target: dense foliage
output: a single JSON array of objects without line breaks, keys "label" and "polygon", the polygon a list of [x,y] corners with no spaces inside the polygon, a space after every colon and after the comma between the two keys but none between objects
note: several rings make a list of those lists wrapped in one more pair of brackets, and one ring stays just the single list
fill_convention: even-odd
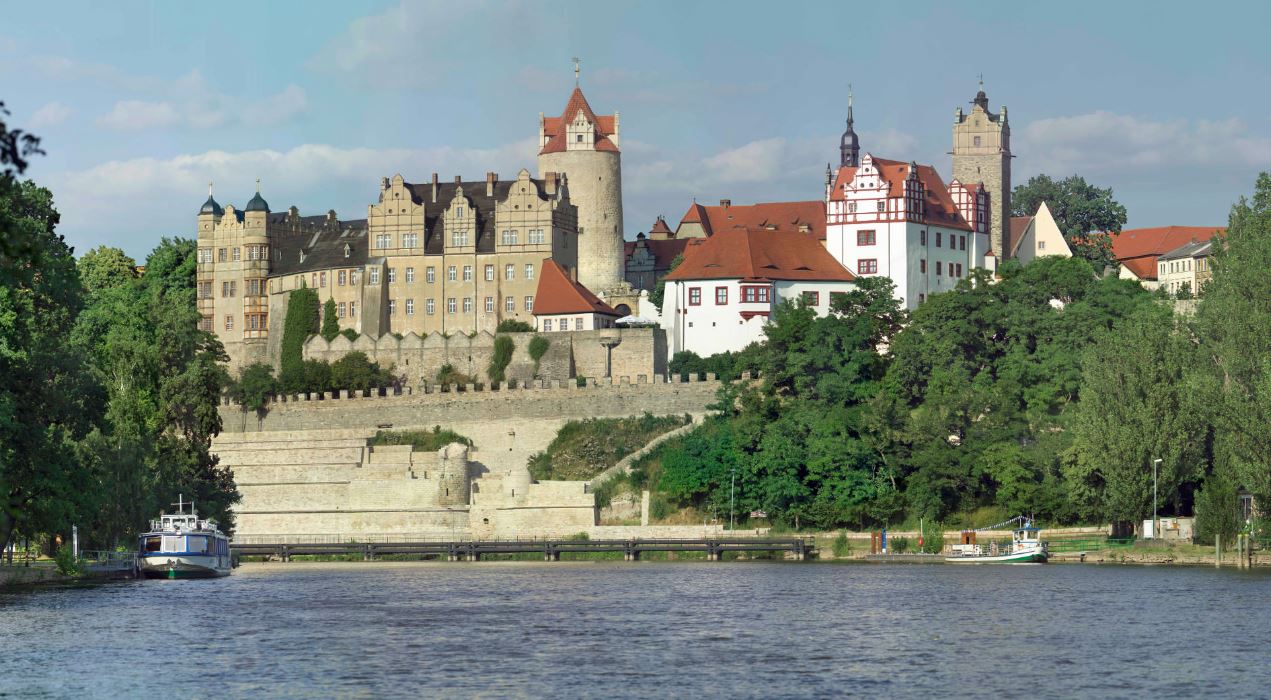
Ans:
[{"label": "dense foliage", "polygon": [[370,442],[371,446],[411,445],[416,451],[435,451],[451,443],[460,443],[470,446],[474,446],[472,440],[449,429],[443,429],[439,426],[434,426],[433,431],[419,430],[378,430]]},{"label": "dense foliage", "polygon": [[320,333],[325,340],[330,341],[334,340],[341,332],[339,325],[336,302],[330,298],[323,304],[322,313],[321,329]]},{"label": "dense foliage", "polygon": [[508,335],[500,335],[495,338],[491,359],[487,369],[487,376],[492,383],[503,383],[506,378],[505,372],[511,360],[515,347],[514,341]]},{"label": "dense foliage", "polygon": [[538,375],[541,359],[545,355],[551,344],[547,337],[540,335],[535,335],[530,341],[527,347],[527,351],[534,363],[534,368],[533,372],[535,377]]},{"label": "dense foliage", "polygon": [[623,458],[639,449],[657,436],[682,426],[688,422],[686,416],[656,416],[646,413],[639,417],[594,419],[567,422],[545,450],[532,456],[529,467],[532,476],[539,480],[586,480],[615,465]]},{"label": "dense foliage", "polygon": [[1074,253],[1089,260],[1099,270],[1116,263],[1111,252],[1110,239],[1106,236],[1092,236],[1088,234],[1103,232],[1119,233],[1127,220],[1126,208],[1114,200],[1111,188],[1099,188],[1088,183],[1077,174],[1061,180],[1055,180],[1044,174],[1032,177],[1027,183],[1016,187],[1011,194],[1012,216],[1031,216],[1036,213],[1041,203],[1045,202]]},{"label": "dense foliage", "polygon": [[303,355],[304,344],[310,336],[319,332],[319,298],[316,290],[302,287],[291,292],[288,299],[288,305],[281,342],[279,382],[283,391],[287,393],[296,393],[306,391],[307,381]]},{"label": "dense foliage", "polygon": [[505,319],[500,322],[496,328],[496,333],[531,332],[535,330],[533,326],[527,322],[515,319]]}]

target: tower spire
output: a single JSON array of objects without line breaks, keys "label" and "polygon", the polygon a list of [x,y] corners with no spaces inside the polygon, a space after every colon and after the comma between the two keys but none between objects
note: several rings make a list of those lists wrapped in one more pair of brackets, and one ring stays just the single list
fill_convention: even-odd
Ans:
[{"label": "tower spire", "polygon": [[576,87],[580,86],[579,85],[580,79],[580,66],[581,60],[577,57],[572,58],[574,65],[575,79]]},{"label": "tower spire", "polygon": [[209,198],[212,197],[213,193],[213,181],[209,181],[209,186],[208,184],[209,192]]},{"label": "tower spire", "polygon": [[256,178],[256,192],[259,196],[260,192],[260,190],[261,180],[258,176],[258,178]]},{"label": "tower spire", "polygon": [[854,167],[859,165],[859,140],[854,128],[854,95],[852,87],[849,83],[847,127],[841,138],[840,145],[840,167]]},{"label": "tower spire", "polygon": [[853,92],[852,85],[849,83],[848,110],[847,122],[850,129],[854,125],[853,110]]}]

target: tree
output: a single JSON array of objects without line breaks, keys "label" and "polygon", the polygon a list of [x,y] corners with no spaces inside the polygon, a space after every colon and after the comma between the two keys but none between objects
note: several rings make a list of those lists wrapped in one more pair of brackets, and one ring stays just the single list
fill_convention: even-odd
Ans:
[{"label": "tree", "polygon": [[1116,235],[1128,220],[1125,207],[1114,200],[1111,188],[1099,188],[1088,183],[1077,174],[1061,180],[1055,180],[1045,174],[1034,176],[1025,184],[1017,186],[1011,194],[1012,216],[1033,216],[1042,202],[1046,203],[1058,226],[1075,253],[1093,263],[1098,270],[1115,263],[1108,236],[1091,236],[1092,233],[1106,232]]},{"label": "tree", "polygon": [[273,369],[268,363],[254,363],[241,369],[238,379],[231,385],[230,392],[231,397],[242,405],[245,410],[251,410],[261,414],[266,408],[271,398],[277,391],[277,382],[274,376]]},{"label": "tree", "polygon": [[308,338],[319,331],[319,299],[316,290],[302,287],[291,292],[288,298],[288,306],[284,324],[283,336],[281,341],[279,382],[283,391],[289,393],[295,393],[308,390],[305,386],[305,373],[303,363],[303,347]]},{"label": "tree", "polygon": [[671,261],[668,268],[667,273],[658,279],[653,290],[649,294],[649,301],[656,307],[661,310],[663,304],[665,291],[665,277],[675,270],[683,261],[684,257],[683,253],[676,255]]},{"label": "tree", "polygon": [[125,285],[136,278],[136,262],[119,249],[105,246],[98,246],[81,257],[77,264],[81,281],[89,295],[96,295],[106,290]]},{"label": "tree", "polygon": [[323,306],[321,328],[321,334],[325,340],[329,342],[335,339],[340,333],[336,302],[332,299],[328,299]]},{"label": "tree", "polygon": [[370,361],[366,354],[362,352],[351,352],[330,365],[330,383],[332,387],[340,389],[361,390],[370,390],[385,386],[392,382],[392,376],[390,372],[380,368],[378,364]]},{"label": "tree", "polygon": [[527,322],[514,319],[504,319],[498,325],[495,333],[532,332],[535,330],[533,326]]}]

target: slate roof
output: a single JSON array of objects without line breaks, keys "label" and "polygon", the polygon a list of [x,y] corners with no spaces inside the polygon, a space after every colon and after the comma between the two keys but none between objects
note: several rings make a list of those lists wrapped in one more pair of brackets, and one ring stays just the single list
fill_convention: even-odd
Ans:
[{"label": "slate roof", "polygon": [[424,250],[426,254],[441,255],[444,251],[446,231],[443,214],[455,195],[456,187],[462,187],[464,195],[474,209],[476,221],[476,248],[479,253],[493,253],[496,245],[495,208],[498,202],[506,199],[515,180],[498,181],[494,184],[493,196],[486,196],[486,181],[470,182],[439,182],[436,202],[432,202],[432,183],[407,183],[416,204],[422,204],[425,209],[425,229],[426,235]]},{"label": "slate roof", "polygon": [[[277,228],[287,223],[287,212],[268,215],[272,228],[270,236],[271,252],[270,275],[286,275],[342,267],[363,267],[368,259],[367,223],[366,219],[346,221],[331,220],[325,215],[298,217],[292,222],[292,230]],[[345,244],[349,246],[349,257],[345,257]],[[299,255],[304,250],[304,261]]]},{"label": "slate roof", "polygon": [[1212,246],[1213,240],[1207,241],[1193,241],[1158,257],[1158,261],[1165,261],[1188,258],[1203,257],[1209,254]]},{"label": "slate roof", "polygon": [[693,239],[693,243],[686,252],[684,261],[665,278],[670,281],[716,279],[841,281],[852,281],[856,277],[838,262],[814,237],[799,232],[758,230],[745,228],[735,228],[718,232],[706,239]]}]

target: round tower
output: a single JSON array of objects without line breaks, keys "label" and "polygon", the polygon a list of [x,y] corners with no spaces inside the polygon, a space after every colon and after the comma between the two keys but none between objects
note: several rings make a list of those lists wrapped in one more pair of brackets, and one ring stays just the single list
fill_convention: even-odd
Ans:
[{"label": "round tower", "polygon": [[469,447],[461,443],[451,443],[438,450],[438,504],[442,506],[466,505],[469,500],[468,459]]},{"label": "round tower", "polygon": [[546,118],[540,114],[538,169],[540,179],[548,172],[566,173],[569,201],[578,208],[578,280],[595,293],[620,285],[624,278],[623,220],[620,153],[619,114],[598,117],[590,107],[580,89],[576,86],[559,118]]}]

